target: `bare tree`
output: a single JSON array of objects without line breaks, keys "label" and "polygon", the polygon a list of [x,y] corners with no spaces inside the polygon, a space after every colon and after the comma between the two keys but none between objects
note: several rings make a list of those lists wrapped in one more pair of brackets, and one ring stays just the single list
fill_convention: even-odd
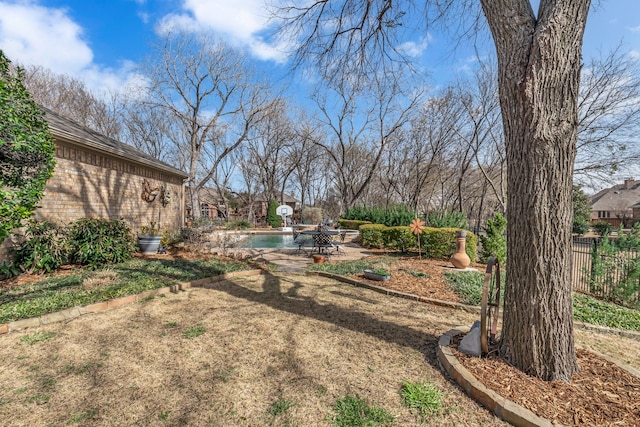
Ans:
[{"label": "bare tree", "polygon": [[80,124],[111,138],[119,138],[121,127],[119,120],[119,114],[121,106],[121,100],[119,95],[111,93],[105,98],[99,98],[89,89],[83,81],[65,74],[58,74],[42,66],[28,66],[25,70],[24,83],[33,98],[37,103],[58,113]]},{"label": "bare tree", "polygon": [[189,197],[195,217],[200,215],[198,192],[216,176],[221,162],[245,141],[251,128],[260,120],[268,104],[264,89],[252,76],[242,56],[221,43],[202,36],[179,32],[166,35],[146,64],[144,70],[149,83],[148,96],[141,101],[151,108],[163,110],[162,115],[171,120],[171,126],[176,132],[171,134],[177,138],[173,142],[179,151],[186,155],[186,167],[188,175]]},{"label": "bare tree", "polygon": [[389,183],[391,192],[398,196],[400,202],[408,204],[415,210],[427,212],[432,208],[432,202],[437,189],[438,177],[443,174],[446,167],[455,156],[452,147],[457,131],[461,126],[461,104],[454,99],[454,92],[452,88],[446,88],[437,95],[426,100],[414,113],[407,129],[401,137],[395,139],[384,165],[382,179]]},{"label": "bare tree", "polygon": [[264,113],[262,121],[250,131],[248,139],[247,149],[250,153],[250,161],[256,165],[264,195],[270,200],[277,200],[283,196],[288,181],[296,166],[296,159],[292,158],[297,140],[297,135],[294,124],[287,115],[289,107],[286,101],[281,98],[274,101],[268,110]]},{"label": "bare tree", "polygon": [[602,182],[612,182],[614,173],[632,166],[636,166],[640,160],[640,148],[637,143],[637,136],[640,131],[640,64],[638,60],[624,54],[619,47],[604,56],[593,60],[583,68],[579,102],[577,156],[575,168],[576,181],[586,185],[595,180]]},{"label": "bare tree", "polygon": [[[501,341],[501,353],[515,366],[526,372],[547,380],[558,379],[569,380],[578,369],[574,345],[571,288],[571,271],[572,179],[576,148],[582,39],[591,0],[540,0],[538,12],[534,12],[529,0],[480,0],[480,5],[492,35],[497,54],[499,91],[507,157],[508,254],[509,283],[505,295],[504,326]],[[290,32],[299,37],[300,57],[334,65],[336,58],[368,58],[361,67],[375,66],[388,56],[394,30],[400,27],[404,14],[416,3],[409,1],[374,0],[365,2],[358,0],[324,0],[281,9],[290,24]],[[475,1],[453,0],[424,1],[429,10],[446,14],[478,5]],[[461,20],[473,13],[455,16]]]},{"label": "bare tree", "polygon": [[[421,100],[422,94],[419,90],[411,94],[406,94],[401,87],[402,83],[399,79],[388,79],[383,75],[373,75],[368,82],[371,86],[365,90],[365,78],[352,79],[346,78],[341,81],[328,81],[329,91],[322,89],[315,93],[314,98],[322,116],[321,121],[329,136],[327,141],[313,141],[323,149],[328,156],[334,181],[340,195],[341,213],[350,207],[362,196],[372,180],[388,143],[407,123],[414,108]],[[330,97],[328,92],[335,96]]]}]

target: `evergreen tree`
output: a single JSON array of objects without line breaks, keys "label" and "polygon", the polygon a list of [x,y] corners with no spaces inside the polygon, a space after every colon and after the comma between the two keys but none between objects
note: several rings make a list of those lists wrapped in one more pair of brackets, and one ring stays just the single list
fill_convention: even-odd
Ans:
[{"label": "evergreen tree", "polygon": [[479,237],[482,247],[480,253],[480,262],[487,263],[492,256],[496,256],[503,267],[506,263],[506,256],[507,248],[506,235],[507,221],[505,217],[499,213],[496,213],[493,219],[487,220],[486,226],[482,228],[486,235],[480,235]]},{"label": "evergreen tree", "polygon": [[275,228],[280,227],[282,219],[276,212],[278,204],[275,200],[270,200],[268,205],[267,216],[266,220],[268,224]]}]

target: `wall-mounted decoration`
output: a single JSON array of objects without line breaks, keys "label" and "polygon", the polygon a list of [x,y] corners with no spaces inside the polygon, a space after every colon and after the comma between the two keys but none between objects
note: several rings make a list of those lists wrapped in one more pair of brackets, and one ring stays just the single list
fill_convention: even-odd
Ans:
[{"label": "wall-mounted decoration", "polygon": [[151,186],[147,179],[143,179],[143,188],[142,192],[141,197],[143,200],[149,203],[153,202],[159,193],[160,192],[160,188],[156,187],[157,188],[151,188]]},{"label": "wall-mounted decoration", "polygon": [[160,201],[163,207],[165,207],[169,204],[170,200],[170,193],[163,184],[160,188]]}]

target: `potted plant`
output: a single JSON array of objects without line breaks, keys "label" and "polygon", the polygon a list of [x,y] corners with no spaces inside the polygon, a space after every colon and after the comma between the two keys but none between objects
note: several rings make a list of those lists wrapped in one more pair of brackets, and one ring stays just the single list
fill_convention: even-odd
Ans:
[{"label": "potted plant", "polygon": [[389,271],[385,269],[381,268],[379,268],[375,270],[367,269],[364,270],[364,274],[365,278],[367,278],[371,280],[382,281],[388,281],[391,275]]},{"label": "potted plant", "polygon": [[153,254],[157,253],[159,247],[161,242],[162,237],[159,232],[159,230],[155,222],[151,222],[148,226],[141,226],[141,232],[138,236],[138,244],[140,251],[144,254]]}]

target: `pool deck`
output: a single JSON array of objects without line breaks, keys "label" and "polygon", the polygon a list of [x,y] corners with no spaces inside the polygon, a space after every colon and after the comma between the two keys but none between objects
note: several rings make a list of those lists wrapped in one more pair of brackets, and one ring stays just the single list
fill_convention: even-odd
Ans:
[{"label": "pool deck", "polygon": [[[236,258],[245,258],[248,256],[253,259],[259,261],[265,261],[276,266],[278,271],[304,272],[308,266],[313,263],[313,259],[310,255],[298,254],[298,249],[283,248],[267,248],[261,249],[257,248],[253,249],[245,248],[231,248],[226,253]],[[360,259],[372,255],[372,253],[356,244],[350,242],[341,245],[341,249],[344,253],[337,255],[332,255],[329,261],[348,261]]]}]

